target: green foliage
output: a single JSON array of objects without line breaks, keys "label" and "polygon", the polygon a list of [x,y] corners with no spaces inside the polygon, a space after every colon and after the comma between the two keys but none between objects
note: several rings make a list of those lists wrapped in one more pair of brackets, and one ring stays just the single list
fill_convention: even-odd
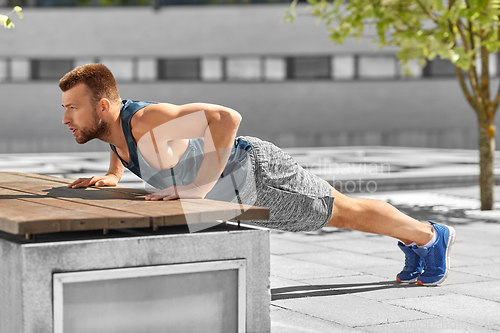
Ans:
[{"label": "green foliage", "polygon": [[0,14],[0,26],[4,26],[3,27],[8,29],[10,28],[14,28],[15,26],[11,19],[8,16],[15,12],[20,19],[23,19],[22,8],[18,6],[16,6],[11,12],[6,15]]},{"label": "green foliage", "polygon": [[[467,70],[475,66],[475,59],[483,52],[482,46],[489,52],[496,52],[500,49],[499,28],[500,0],[350,0],[346,2],[342,0],[308,0],[312,10],[312,15],[326,23],[331,41],[338,44],[343,44],[348,37],[361,38],[367,27],[372,27],[376,32],[374,40],[381,48],[390,45],[400,47],[397,55],[402,62],[406,63],[411,59],[419,59],[422,64],[427,59],[431,60],[437,56],[449,60],[458,67]],[[285,20],[291,22],[296,17],[294,0],[289,10],[285,14]]]}]

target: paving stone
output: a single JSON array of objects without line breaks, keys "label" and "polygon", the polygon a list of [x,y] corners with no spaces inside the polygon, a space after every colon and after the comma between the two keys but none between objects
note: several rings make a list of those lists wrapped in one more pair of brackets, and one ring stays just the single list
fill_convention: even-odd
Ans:
[{"label": "paving stone", "polygon": [[463,242],[467,244],[472,247],[476,244],[494,244],[498,240],[498,236],[500,233],[500,223],[494,228],[489,228],[487,224],[479,222],[475,222],[473,225],[469,225],[465,227],[455,226],[457,234],[457,243]]},{"label": "paving stone", "polygon": [[336,249],[331,251],[313,253],[303,254],[296,254],[286,255],[287,257],[296,259],[305,260],[318,263],[335,267],[339,267],[347,269],[351,269],[374,266],[378,267],[395,264],[397,261],[391,259],[387,259],[341,250]]},{"label": "paving stone", "polygon": [[363,332],[363,330],[356,329],[319,318],[288,310],[281,309],[271,311],[271,333],[307,333],[330,332]]},{"label": "paving stone", "polygon": [[473,275],[484,277],[487,277],[493,279],[500,280],[500,266],[498,265],[478,265],[480,266],[462,267],[458,267],[454,270],[457,271],[467,273]]},{"label": "paving stone", "polygon": [[441,316],[448,318],[455,319],[475,325],[482,326],[489,326],[498,324],[500,309],[500,303],[469,296],[454,294],[443,295],[428,297],[408,298],[404,300],[395,300],[383,301],[392,304],[434,315]]},{"label": "paving stone", "polygon": [[395,280],[398,273],[403,269],[404,265],[404,259],[399,263],[395,263],[381,267],[382,266],[377,266],[361,267],[353,269],[360,274],[368,274],[376,276],[390,280]]},{"label": "paving stone", "polygon": [[389,281],[393,283],[390,288],[383,288],[360,294],[358,296],[374,300],[381,301],[402,299],[406,299],[416,297],[423,297],[436,296],[443,295],[451,293],[450,292],[441,288],[429,288],[421,286],[417,284],[402,284],[395,281]]},{"label": "paving stone", "polygon": [[371,255],[380,252],[385,252],[396,249],[400,252],[404,260],[403,254],[397,247],[397,242],[390,238],[389,237],[389,241],[374,241],[370,238],[354,239],[346,239],[331,241],[320,241],[316,243],[328,248],[343,250],[364,254],[369,254]]},{"label": "paving stone", "polygon": [[392,279],[386,279],[371,275],[366,274],[356,276],[313,279],[301,280],[313,286],[317,286],[317,290],[328,290],[337,291],[338,294],[347,293],[374,300],[404,299],[410,297],[416,297],[445,294],[449,292],[435,288],[427,288],[414,284],[401,284]]},{"label": "paving stone", "polygon": [[374,333],[390,333],[413,332],[428,332],[451,333],[473,332],[482,333],[491,333],[496,331],[489,328],[468,323],[455,319],[451,319],[440,317],[437,318],[409,321],[372,326],[362,327],[363,330]]},{"label": "paving stone", "polygon": [[328,251],[329,249],[323,246],[319,246],[320,242],[302,242],[294,241],[283,239],[275,238],[271,238],[270,243],[270,252],[277,255],[281,254],[304,253],[323,251]]},{"label": "paving stone", "polygon": [[284,278],[288,278],[292,277],[299,280],[304,279],[341,276],[351,276],[358,275],[361,273],[337,267],[333,267],[303,260],[297,260],[292,258],[288,258],[283,256],[271,255],[271,275],[272,275]]},{"label": "paving stone", "polygon": [[385,323],[399,322],[403,320],[414,320],[435,317],[419,311],[410,310],[397,306],[347,294],[337,294],[327,291],[318,297],[311,297],[274,301],[273,304],[311,316],[334,322],[343,325],[353,327],[382,324]]},{"label": "paving stone", "polygon": [[484,258],[465,255],[463,253],[455,253],[455,248],[453,247],[451,254],[451,267],[453,268],[473,266],[494,264],[494,258]]},{"label": "paving stone", "polygon": [[481,282],[492,281],[492,279],[487,277],[473,274],[466,273],[462,272],[459,269],[461,268],[454,268],[452,267],[448,276],[445,282],[443,282],[442,286],[468,284]]},{"label": "paving stone", "polygon": [[362,275],[348,276],[333,277],[321,278],[316,278],[300,280],[303,282],[310,285],[315,285],[330,286],[333,288],[337,287],[341,288],[345,285],[356,284],[364,285],[363,284],[369,285],[369,284],[373,285],[377,283],[385,283],[389,284],[393,282],[389,280],[382,279],[378,276],[367,274],[360,274]]},{"label": "paving stone", "polygon": [[403,252],[397,248],[397,250],[395,250],[384,252],[379,252],[371,254],[371,256],[394,260],[398,262],[404,263],[405,258]]},{"label": "paving stone", "polygon": [[294,286],[303,286],[308,285],[308,283],[298,280],[294,280],[290,278],[285,278],[274,275],[271,271],[270,280],[270,284],[271,292],[272,294],[272,289],[279,288],[289,287]]},{"label": "paving stone", "polygon": [[[458,238],[456,244],[452,248],[451,256],[457,256],[457,257],[462,255],[472,257],[486,258],[497,257],[500,252],[496,243],[476,243],[474,244],[468,243],[467,239],[462,240],[458,241]],[[457,234],[457,238],[461,235]]]},{"label": "paving stone", "polygon": [[482,299],[493,301],[500,303],[500,280],[491,281],[472,283],[465,284],[449,285],[443,286],[442,290],[443,289],[450,292],[463,295],[471,296]]},{"label": "paving stone", "polygon": [[326,227],[312,232],[285,232],[274,230],[271,233],[271,238],[276,238],[302,242],[313,243],[321,241],[331,241],[339,239],[345,239],[362,238],[366,237],[367,234],[351,230]]},{"label": "paving stone", "polygon": [[[397,275],[402,269],[404,265],[404,262],[401,262],[401,264],[385,266],[383,267],[367,267],[363,268],[351,269],[361,274],[368,274],[376,276],[390,280],[395,280]],[[464,272],[459,271],[458,268],[452,268],[446,280],[442,285],[462,284],[471,283],[483,282],[487,281],[491,281],[492,279],[485,276],[476,275]]]}]

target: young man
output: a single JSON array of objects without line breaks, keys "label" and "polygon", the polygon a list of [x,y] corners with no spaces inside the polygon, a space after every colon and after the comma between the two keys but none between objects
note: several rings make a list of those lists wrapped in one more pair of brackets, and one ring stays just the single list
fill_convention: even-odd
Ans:
[{"label": "young man", "polygon": [[97,137],[111,146],[110,166],[106,175],[79,179],[67,186],[73,188],[92,186],[115,186],[121,178],[125,167],[161,191],[146,196],[146,200],[171,200],[181,198],[208,198],[238,202],[269,208],[271,213],[270,221],[253,221],[263,226],[288,231],[306,231],[331,226],[390,236],[400,240],[398,245],[406,257],[404,269],[396,276],[399,282],[435,285],[443,282],[447,277],[450,265],[449,252],[455,240],[455,230],[451,227],[433,223],[425,224],[405,215],[389,204],[378,200],[350,198],[338,192],[325,181],[303,169],[287,154],[273,144],[251,137],[235,137],[242,117],[235,111],[226,107],[210,104],[200,103],[177,105],[162,103],[121,100],[113,75],[103,64],[90,64],[75,68],[61,79],[59,85],[62,91],[62,105],[65,109],[63,124],[67,125],[80,145]]}]

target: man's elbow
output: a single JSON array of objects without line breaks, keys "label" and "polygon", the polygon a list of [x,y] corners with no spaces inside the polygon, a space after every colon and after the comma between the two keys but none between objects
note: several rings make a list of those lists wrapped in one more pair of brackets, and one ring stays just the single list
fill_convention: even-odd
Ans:
[{"label": "man's elbow", "polygon": [[233,124],[237,126],[241,123],[242,119],[242,117],[238,112],[234,110],[229,108],[225,108],[224,111],[224,117]]}]

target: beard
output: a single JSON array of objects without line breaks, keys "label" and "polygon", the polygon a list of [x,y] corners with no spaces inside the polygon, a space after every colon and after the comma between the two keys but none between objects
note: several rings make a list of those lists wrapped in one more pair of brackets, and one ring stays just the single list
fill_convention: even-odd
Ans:
[{"label": "beard", "polygon": [[82,144],[87,142],[96,138],[101,140],[105,138],[109,135],[109,124],[102,120],[98,118],[94,112],[94,124],[92,128],[86,129],[81,129],[79,137],[76,138],[77,143]]}]

